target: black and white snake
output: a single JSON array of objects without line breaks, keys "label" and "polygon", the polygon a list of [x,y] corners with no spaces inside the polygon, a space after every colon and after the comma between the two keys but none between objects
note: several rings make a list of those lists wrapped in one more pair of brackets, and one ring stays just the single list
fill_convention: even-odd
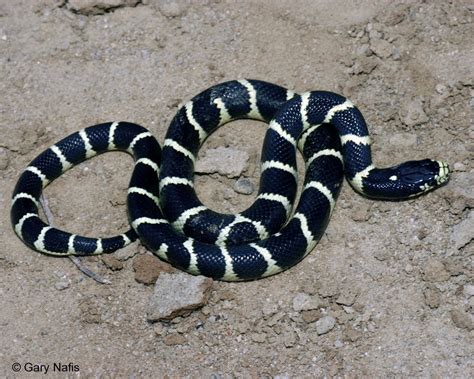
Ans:
[{"label": "black and white snake", "polygon": [[[386,199],[401,199],[413,197],[437,187],[449,179],[449,169],[446,163],[433,160],[410,161],[390,168],[378,169],[372,164],[369,136],[365,122],[359,110],[347,99],[334,93],[318,91],[299,94],[273,84],[255,80],[241,80],[222,83],[203,91],[178,111],[167,133],[162,150],[156,140],[148,130],[138,125],[126,122],[112,122],[89,127],[73,134],[47,149],[31,162],[20,177],[13,194],[11,218],[15,232],[29,247],[44,253],[54,255],[87,255],[110,253],[134,241],[136,237],[160,258],[187,272],[229,281],[254,279],[276,274],[294,265],[312,250],[324,232],[339,193],[344,174],[354,189],[366,197]],[[135,163],[127,198],[131,229],[125,233],[111,238],[89,238],[75,235],[50,227],[41,220],[38,213],[40,195],[44,187],[74,165],[97,154],[112,150],[124,150],[134,155]],[[259,192],[252,206],[237,215],[219,214],[205,207],[196,196],[193,185],[194,162],[200,147],[209,134],[225,123],[240,118],[258,119],[269,123],[263,146]],[[302,152],[306,165],[304,185],[300,200],[291,218],[287,221],[292,211],[297,185],[296,148]]]}]

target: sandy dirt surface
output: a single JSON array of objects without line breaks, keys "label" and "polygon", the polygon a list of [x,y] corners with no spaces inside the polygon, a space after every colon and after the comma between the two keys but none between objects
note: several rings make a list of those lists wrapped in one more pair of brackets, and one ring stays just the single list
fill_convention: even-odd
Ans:
[{"label": "sandy dirt surface", "polygon": [[[473,280],[474,180],[473,74],[474,56],[473,2],[465,1],[266,1],[48,0],[0,1],[0,168],[1,172],[0,263],[0,372],[2,377],[38,377],[42,374],[27,373],[28,363],[51,365],[47,376],[64,376],[53,369],[54,362],[66,365],[71,377],[378,377],[474,377],[474,284]],[[20,172],[43,149],[78,129],[101,122],[125,119],[148,127],[162,144],[169,123],[180,105],[210,85],[237,78],[253,78],[274,82],[297,91],[323,89],[345,94],[363,111],[372,135],[375,164],[382,166],[425,157],[447,160],[454,170],[449,185],[415,200],[392,203],[371,201],[358,196],[346,182],[326,233],[314,251],[297,266],[275,277],[248,283],[211,282],[207,304],[185,316],[152,323],[146,319],[153,288],[136,280],[148,267],[145,249],[137,243],[109,257],[86,258],[83,264],[112,283],[100,284],[82,274],[69,259],[47,257],[28,249],[15,235],[9,223],[10,196]],[[127,228],[126,191],[133,160],[124,153],[109,153],[79,165],[50,185],[44,192],[57,227],[89,236],[112,235]],[[200,158],[211,148],[228,147],[248,154],[248,165],[241,175],[257,186],[259,157],[266,124],[240,120],[223,127],[205,142]],[[196,176],[197,190],[204,203],[219,211],[234,212],[245,209],[255,197],[234,192],[235,178],[216,174]],[[13,363],[19,362],[21,371],[14,373]]]}]

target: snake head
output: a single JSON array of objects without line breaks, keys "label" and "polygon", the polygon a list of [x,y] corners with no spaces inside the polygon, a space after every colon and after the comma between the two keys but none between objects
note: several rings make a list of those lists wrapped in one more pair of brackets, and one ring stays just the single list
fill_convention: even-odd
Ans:
[{"label": "snake head", "polygon": [[364,189],[366,194],[370,197],[376,198],[397,200],[406,198],[415,197],[440,186],[449,180],[450,171],[447,163],[442,161],[437,161],[429,159],[415,161],[408,161],[393,167],[381,169],[375,168],[370,174],[367,183]]}]

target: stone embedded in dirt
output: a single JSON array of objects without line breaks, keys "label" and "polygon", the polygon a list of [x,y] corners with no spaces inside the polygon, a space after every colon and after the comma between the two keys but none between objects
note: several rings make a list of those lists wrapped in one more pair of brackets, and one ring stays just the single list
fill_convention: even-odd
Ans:
[{"label": "stone embedded in dirt", "polygon": [[173,274],[165,273],[160,274],[156,282],[153,295],[148,308],[147,317],[148,321],[171,320],[178,316],[185,316],[189,314],[194,310],[204,306],[207,302],[213,281],[209,278],[202,276],[193,276],[182,272],[178,272]]},{"label": "stone embedded in dirt", "polygon": [[326,334],[327,333],[333,329],[336,323],[336,319],[334,317],[330,316],[326,316],[319,319],[316,323],[316,331],[318,335]]},{"label": "stone embedded in dirt", "polygon": [[186,343],[188,341],[187,340],[184,336],[180,334],[175,333],[173,334],[169,334],[164,337],[163,342],[165,345],[170,346],[181,345]]},{"label": "stone embedded in dirt", "polygon": [[354,221],[359,222],[363,222],[368,220],[370,216],[370,214],[371,204],[362,203],[357,206],[351,213],[351,217]]},{"label": "stone embedded in dirt", "polygon": [[405,103],[400,107],[399,116],[402,123],[410,127],[427,123],[429,119],[425,112],[423,108],[423,103],[422,99],[418,97],[419,98],[414,98],[409,101]]},{"label": "stone embedded in dirt", "polygon": [[65,278],[61,278],[60,280],[55,283],[55,288],[58,290],[63,290],[69,288],[70,284],[71,284],[69,279]]},{"label": "stone embedded in dirt", "polygon": [[463,292],[465,296],[470,297],[474,296],[474,284],[465,284],[463,287]]},{"label": "stone embedded in dirt", "polygon": [[249,179],[241,177],[234,184],[234,190],[238,193],[242,194],[249,195],[253,193],[255,189],[255,187],[251,181]]},{"label": "stone embedded in dirt", "polygon": [[67,9],[79,14],[88,15],[94,15],[103,14],[109,11],[117,8],[126,7],[132,7],[137,5],[141,0],[69,0],[66,4]]},{"label": "stone embedded in dirt", "polygon": [[433,258],[429,258],[423,268],[423,277],[425,281],[432,282],[443,282],[449,279],[450,275],[446,269],[443,263]]},{"label": "stone embedded in dirt", "polygon": [[462,213],[467,208],[474,208],[474,175],[469,172],[459,172],[452,176],[447,186],[442,189],[444,196],[449,202],[451,205],[450,213],[458,214]]},{"label": "stone embedded in dirt", "polygon": [[188,8],[190,3],[186,1],[170,0],[149,0],[151,5],[155,6],[162,15],[166,17],[177,17],[181,16],[185,14]]},{"label": "stone embedded in dirt", "polygon": [[374,53],[376,55],[383,59],[389,58],[392,54],[393,50],[393,48],[392,44],[385,40],[379,38],[375,38],[370,40],[370,48]]},{"label": "stone embedded in dirt", "polygon": [[[114,255],[115,258],[121,261],[125,261],[135,256],[138,252],[139,248],[137,250],[137,245],[135,244],[130,244],[120,249],[115,252]],[[142,249],[145,251],[147,250]]]},{"label": "stone embedded in dirt", "polygon": [[105,255],[101,257],[102,262],[104,263],[106,267],[113,271],[117,271],[123,269],[123,263],[112,255]]},{"label": "stone embedded in dirt", "polygon": [[359,293],[359,289],[353,286],[344,286],[341,290],[340,294],[337,299],[336,302],[337,304],[349,306],[353,305]]},{"label": "stone embedded in dirt", "polygon": [[469,244],[474,238],[474,211],[471,210],[465,219],[460,222],[453,227],[451,235],[451,243],[456,249],[460,249]]},{"label": "stone embedded in dirt", "polygon": [[133,262],[133,268],[135,272],[135,280],[140,283],[146,284],[147,285],[154,284],[162,272],[170,273],[175,271],[170,265],[149,254],[143,254],[136,256]]},{"label": "stone embedded in dirt", "polygon": [[368,57],[362,56],[357,59],[355,63],[350,70],[350,74],[351,73],[355,75],[366,74],[370,74],[377,66],[379,62],[378,58],[372,56]]},{"label": "stone embedded in dirt", "polygon": [[293,299],[293,309],[297,312],[317,309],[320,305],[321,303],[319,298],[315,296],[311,296],[305,293],[301,292],[300,291]]},{"label": "stone embedded in dirt", "polygon": [[4,170],[8,168],[10,161],[10,155],[8,149],[1,147],[0,148],[0,170]]},{"label": "stone embedded in dirt", "polygon": [[440,304],[440,294],[438,290],[434,288],[427,288],[424,292],[425,303],[431,308],[438,308]]},{"label": "stone embedded in dirt", "polygon": [[453,322],[456,326],[457,327],[461,329],[466,329],[470,331],[474,330],[474,317],[468,313],[463,310],[457,308],[452,310],[451,311],[451,318]]},{"label": "stone embedded in dirt", "polygon": [[347,341],[354,342],[361,338],[363,334],[362,333],[362,332],[348,325],[344,331],[344,340]]},{"label": "stone embedded in dirt", "polygon": [[302,311],[302,319],[307,323],[311,323],[316,321],[321,318],[321,311],[319,310],[309,310],[307,311]]},{"label": "stone embedded in dirt", "polygon": [[257,343],[263,343],[265,342],[267,337],[265,333],[255,333],[251,334],[251,340]]},{"label": "stone embedded in dirt", "polygon": [[232,178],[240,176],[248,167],[249,154],[247,152],[229,147],[220,147],[213,149],[208,149],[203,157],[196,162],[195,168],[195,172],[203,174],[217,173]]}]

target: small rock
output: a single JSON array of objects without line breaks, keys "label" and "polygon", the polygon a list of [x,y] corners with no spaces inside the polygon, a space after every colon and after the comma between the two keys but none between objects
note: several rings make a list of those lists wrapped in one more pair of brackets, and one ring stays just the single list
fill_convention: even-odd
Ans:
[{"label": "small rock", "polygon": [[316,297],[312,296],[309,296],[308,294],[300,292],[293,299],[293,307],[294,311],[298,312],[317,309],[320,305],[321,304],[320,300]]},{"label": "small rock", "polygon": [[336,321],[334,317],[329,316],[325,316],[317,321],[316,324],[316,331],[318,335],[326,334],[327,333],[333,329],[336,323]]},{"label": "small rock", "polygon": [[391,44],[385,40],[377,38],[375,39],[371,39],[370,42],[370,49],[378,56],[383,59],[385,59],[391,56],[392,54],[393,48],[392,44]]},{"label": "small rock", "polygon": [[[133,257],[138,253],[137,246],[136,244],[130,244],[124,247],[125,248],[120,249],[114,253],[114,257],[119,260],[121,261],[125,261]],[[142,250],[146,251],[145,249]]]},{"label": "small rock", "polygon": [[344,332],[344,340],[352,342],[354,342],[358,340],[362,337],[362,332],[351,327],[351,326],[347,326]]},{"label": "small rock", "polygon": [[67,8],[72,11],[80,14],[87,15],[94,15],[103,14],[112,9],[123,7],[132,6],[136,6],[141,0],[69,0],[66,4]]},{"label": "small rock", "polygon": [[459,172],[450,179],[449,185],[444,188],[445,196],[452,206],[458,208],[459,211],[455,213],[457,214],[461,213],[467,208],[474,208],[474,174],[471,172]]},{"label": "small rock", "polygon": [[55,283],[55,288],[58,290],[63,290],[69,288],[70,284],[71,284],[69,279],[65,278],[63,278],[61,279]]},{"label": "small rock", "polygon": [[297,338],[295,332],[291,331],[293,330],[287,330],[283,335],[283,343],[286,348],[288,348],[292,347],[296,344]]},{"label": "small rock", "polygon": [[238,193],[242,194],[249,195],[253,193],[255,189],[255,187],[252,182],[248,179],[243,177],[240,177],[234,184],[234,190]]},{"label": "small rock", "polygon": [[363,222],[368,220],[370,216],[370,213],[371,205],[363,203],[355,207],[355,208],[351,214],[351,217],[354,221],[359,222]]},{"label": "small rock", "polygon": [[321,318],[321,312],[318,310],[309,310],[307,311],[302,311],[302,316],[303,320],[307,323],[311,323]]},{"label": "small rock", "polygon": [[376,57],[367,57],[363,56],[359,58],[358,58],[355,63],[353,67],[351,68],[350,72],[355,75],[365,74],[369,74],[377,67],[378,63],[378,61]]},{"label": "small rock", "polygon": [[390,258],[390,253],[387,249],[383,249],[377,249],[373,254],[376,259],[380,261],[384,261]]},{"label": "small rock", "polygon": [[213,173],[217,173],[232,178],[240,176],[248,167],[249,153],[229,147],[219,147],[217,148],[207,150],[204,157],[200,159],[196,162],[195,171],[197,173],[202,173],[206,174]]},{"label": "small rock", "polygon": [[158,10],[163,16],[168,17],[177,17],[181,16],[185,14],[188,8],[190,3],[186,1],[170,0],[152,0],[151,2]]},{"label": "small rock", "polygon": [[169,334],[164,337],[163,341],[165,345],[170,346],[181,345],[186,343],[187,342],[186,338],[182,335],[181,334],[173,333],[174,334]]},{"label": "small rock", "polygon": [[439,307],[440,303],[440,298],[439,291],[434,288],[427,288],[424,293],[425,301],[426,305],[433,309]]},{"label": "small rock", "polygon": [[458,250],[462,248],[471,242],[474,238],[474,211],[471,210],[466,218],[459,223],[455,225],[452,230],[451,237],[451,242]]},{"label": "small rock", "polygon": [[112,255],[103,255],[101,258],[102,261],[110,270],[115,271],[122,270],[123,268],[123,263]]},{"label": "small rock", "polygon": [[266,334],[262,333],[253,333],[251,336],[252,341],[259,343],[263,343],[265,342],[267,337]]},{"label": "small rock", "polygon": [[212,279],[201,276],[194,276],[181,272],[174,273],[176,274],[161,273],[156,282],[153,295],[150,301],[147,317],[148,321],[171,320],[178,316],[184,316],[189,314],[194,310],[204,306],[207,303],[212,284]]},{"label": "small rock", "polygon": [[470,297],[474,296],[474,285],[472,284],[465,284],[463,287],[463,292],[465,296]]},{"label": "small rock", "polygon": [[148,285],[150,284],[154,284],[162,272],[170,273],[175,271],[170,265],[161,261],[157,258],[151,255],[147,254],[140,254],[134,259],[133,264],[133,268],[135,272],[135,280],[140,283]]},{"label": "small rock", "polygon": [[445,94],[446,93],[448,89],[447,86],[446,86],[442,84],[437,84],[435,88],[436,92],[441,95]]},{"label": "small rock", "polygon": [[267,318],[275,314],[278,310],[278,306],[277,302],[273,301],[274,302],[266,301],[262,308],[262,312],[265,318]]},{"label": "small rock", "polygon": [[4,170],[8,168],[10,161],[10,156],[9,152],[6,148],[0,147],[0,170]]},{"label": "small rock", "polygon": [[359,293],[359,291],[356,287],[352,286],[345,286],[341,291],[340,295],[339,296],[336,301],[337,304],[345,305],[347,306],[351,306],[355,301]]},{"label": "small rock", "polygon": [[399,114],[400,120],[406,125],[410,127],[418,125],[423,124],[429,121],[428,117],[424,111],[423,106],[423,101],[419,98],[415,98],[408,102],[407,102],[401,106]]},{"label": "small rock", "polygon": [[444,264],[441,262],[430,257],[426,263],[423,269],[424,280],[430,282],[443,282],[449,279],[450,275],[448,271],[445,268]]},{"label": "small rock", "polygon": [[466,165],[464,163],[460,162],[455,162],[453,166],[453,170],[455,171],[462,172],[466,171]]},{"label": "small rock", "polygon": [[453,309],[451,312],[451,316],[452,320],[456,327],[470,331],[474,330],[474,322],[473,317],[466,312],[460,309]]},{"label": "small rock", "polygon": [[318,294],[322,297],[324,298],[337,296],[339,293],[339,289],[336,284],[332,281],[331,280],[321,281],[318,291]]}]

